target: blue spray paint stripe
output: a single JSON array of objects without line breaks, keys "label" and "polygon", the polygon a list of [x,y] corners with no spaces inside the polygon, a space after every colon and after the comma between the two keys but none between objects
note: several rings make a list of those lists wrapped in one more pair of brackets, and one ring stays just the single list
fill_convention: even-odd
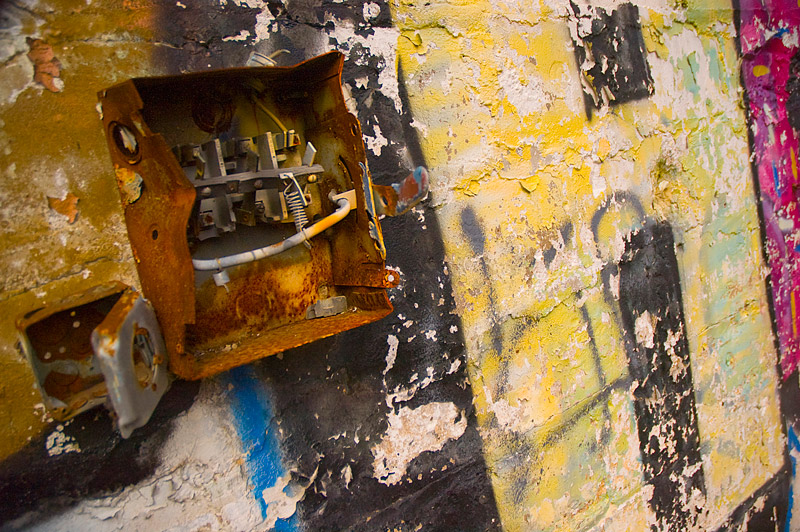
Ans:
[{"label": "blue spray paint stripe", "polygon": [[[784,528],[784,532],[790,532],[791,530],[792,511],[793,503],[793,486],[796,473],[797,459],[789,453],[789,455],[792,467],[792,482],[790,483],[788,497],[788,506],[785,524]],[[789,442],[789,448],[800,452],[800,441],[793,428],[789,425],[787,433]]]},{"label": "blue spray paint stripe", "polygon": [[773,162],[772,165],[775,191],[777,196],[780,197],[781,195],[780,185],[778,172],[777,168]]},{"label": "blue spray paint stripe", "polygon": [[[246,455],[247,468],[253,488],[253,494],[260,505],[262,517],[266,518],[267,507],[262,496],[263,490],[274,486],[279,478],[286,473],[281,460],[280,445],[276,437],[269,429],[270,422],[274,416],[271,402],[264,383],[260,380],[253,367],[249,365],[235,368],[220,377],[223,385],[232,389],[229,393],[230,405],[237,431]],[[296,514],[288,519],[279,519],[276,523],[274,530],[281,532],[292,532],[299,529]]]}]

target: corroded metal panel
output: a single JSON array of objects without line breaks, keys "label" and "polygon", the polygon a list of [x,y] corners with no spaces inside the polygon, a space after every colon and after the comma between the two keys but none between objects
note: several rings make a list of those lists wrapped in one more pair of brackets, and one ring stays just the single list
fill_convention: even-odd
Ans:
[{"label": "corroded metal panel", "polygon": [[[397,283],[397,275],[385,270],[383,242],[371,197],[365,198],[370,182],[364,166],[365,154],[359,121],[346,109],[341,89],[342,55],[334,51],[292,67],[235,68],[176,76],[130,80],[100,93],[106,134],[144,294],[152,302],[164,332],[172,370],[182,378],[196,379],[379,319],[392,311],[384,289]],[[257,225],[248,209],[236,209],[243,225],[234,239],[225,237],[240,227],[230,215],[209,240],[191,238],[198,188],[210,198],[212,189],[203,187],[204,168],[193,155],[175,157],[213,139],[252,139],[253,143],[267,135],[272,168],[281,160],[283,165],[272,172],[300,166],[300,146],[310,146],[307,175],[314,169],[314,179],[307,179],[308,215],[315,220],[328,216],[334,209],[328,194],[355,190],[355,206],[343,220],[302,246],[246,264],[221,269],[215,274],[192,269],[192,259],[214,250],[213,258],[248,238],[258,242],[287,236],[287,227],[277,222],[269,228]],[[349,307],[344,314],[306,322],[307,309],[325,298],[347,296]],[[208,151],[219,161],[209,187],[227,181],[224,194],[240,194],[240,182],[228,175],[220,141]],[[197,166],[198,180],[189,179],[180,162],[188,159]],[[211,223],[214,218],[201,218],[201,223]],[[279,128],[273,139],[269,128]],[[275,148],[286,151],[276,158]]]}]

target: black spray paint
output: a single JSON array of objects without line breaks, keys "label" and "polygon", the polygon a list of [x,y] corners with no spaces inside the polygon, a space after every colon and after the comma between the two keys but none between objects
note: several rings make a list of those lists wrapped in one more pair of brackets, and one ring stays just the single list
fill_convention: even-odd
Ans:
[{"label": "black spray paint", "polygon": [[691,499],[698,493],[697,504],[703,505],[705,490],[691,366],[676,253],[670,224],[647,221],[642,229],[629,236],[619,268],[619,305],[625,334],[630,374],[634,384],[633,396],[644,478],[654,489],[650,504],[657,516],[661,530],[682,531],[693,525],[700,507],[694,507]]},{"label": "black spray paint", "polygon": [[[570,1],[573,16],[578,19],[589,19],[590,31],[583,35],[582,28],[586,25],[578,23],[578,36],[574,43],[578,69],[587,85],[584,86],[587,117],[591,119],[593,107],[600,108],[605,102],[614,105],[649,97],[654,92],[654,84],[649,70],[639,17],[638,7],[629,3],[621,4],[609,14],[601,7],[581,7]],[[583,64],[589,65],[588,58],[593,60],[592,66],[584,70]]]}]

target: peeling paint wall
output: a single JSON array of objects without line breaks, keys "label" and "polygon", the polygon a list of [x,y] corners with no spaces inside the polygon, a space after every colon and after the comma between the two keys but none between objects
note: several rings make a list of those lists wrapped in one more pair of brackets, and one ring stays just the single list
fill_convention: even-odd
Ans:
[{"label": "peeling paint wall", "polygon": [[[433,201],[445,230],[445,249],[453,275],[457,307],[465,326],[470,375],[476,395],[477,413],[502,522],[508,529],[559,529],[567,519],[579,530],[603,520],[623,519],[635,530],[653,523],[676,531],[691,525],[712,528],[782,467],[784,458],[768,301],[764,292],[758,216],[750,178],[745,116],[741,104],[733,11],[724,3],[685,8],[654,2],[637,7],[643,49],[633,45],[616,56],[579,57],[581,68],[576,68],[575,51],[587,49],[587,39],[617,24],[627,26],[608,39],[630,39],[637,13],[615,22],[611,6],[586,8],[550,2],[527,10],[513,4],[398,5],[395,17],[402,32],[399,53],[415,121],[425,132],[422,144],[434,176]],[[587,100],[583,88],[599,80],[583,66],[589,61],[606,64],[606,77],[616,78],[616,98],[607,81]],[[614,64],[632,54],[648,65],[652,81],[633,79]]]},{"label": "peeling paint wall", "polygon": [[[682,1],[500,2],[173,0],[104,1],[12,0],[0,6],[0,182],[1,314],[0,511],[7,529],[52,530],[146,528],[169,530],[645,530],[790,529],[796,454],[797,394],[794,229],[798,114],[797,6]],[[333,49],[345,54],[343,86],[349,109],[360,119],[373,180],[388,185],[421,164],[431,172],[429,201],[402,217],[382,220],[389,266],[401,273],[401,283],[388,292],[396,311],[386,319],[203,381],[175,382],[148,425],[122,441],[105,411],[96,409],[65,423],[53,422],[44,410],[29,367],[16,346],[14,320],[41,305],[112,279],[139,285],[96,106],[96,91],[125,79],[242,65],[252,51],[267,53],[288,49],[277,61],[288,65]]]}]

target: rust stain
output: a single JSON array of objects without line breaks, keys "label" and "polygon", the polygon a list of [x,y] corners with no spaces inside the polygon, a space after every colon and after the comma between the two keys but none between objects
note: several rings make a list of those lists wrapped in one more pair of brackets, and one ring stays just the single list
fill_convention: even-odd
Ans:
[{"label": "rust stain", "polygon": [[[194,367],[194,373],[186,378],[197,379],[212,376],[225,370],[294,348],[312,341],[328,337],[378,320],[389,314],[393,308],[389,306],[376,310],[350,310],[342,314],[317,320],[301,320],[263,333],[254,333],[240,337],[237,346],[228,345],[207,351],[197,357],[198,361]],[[384,291],[383,298],[388,305]],[[379,295],[375,300],[381,300]]]},{"label": "rust stain", "polygon": [[[332,278],[329,246],[325,240],[317,238],[310,252],[301,248],[241,267],[229,284],[227,291],[216,286],[210,279],[198,289],[198,310],[196,324],[186,329],[192,340],[186,344],[191,351],[204,351],[236,341],[243,334],[257,333],[276,328],[298,320],[304,320],[306,309],[318,299],[318,286],[330,284]],[[290,287],[283,281],[290,276],[295,278]]]},{"label": "rust stain", "polygon": [[139,295],[134,289],[126,289],[122,294],[111,309],[105,314],[102,319],[95,328],[99,336],[108,338],[113,342],[116,331],[118,331],[129,313],[130,313],[139,297]]},{"label": "rust stain", "polygon": [[[75,403],[74,396],[87,389],[95,386],[104,382],[102,374],[91,375],[85,378],[77,374],[71,374],[55,371],[51,371],[47,376],[44,382],[43,387],[48,394],[68,404]],[[83,404],[75,404],[79,408]]]},{"label": "rust stain", "polygon": [[128,287],[119,281],[96,286],[84,292],[76,294],[27,314],[16,321],[22,345],[34,369],[34,373],[43,394],[44,402],[54,419],[66,420],[97,403],[107,392],[102,375],[93,365],[92,332],[103,320]]},{"label": "rust stain", "polygon": [[397,214],[398,194],[391,186],[378,185],[374,184],[372,186],[373,193],[376,195],[376,199],[379,203],[379,211],[380,211],[390,216],[394,216]]},{"label": "rust stain", "polygon": [[40,39],[34,39],[28,38],[27,42],[29,47],[28,57],[34,65],[34,81],[42,85],[52,92],[60,92],[63,88],[63,82],[60,78],[61,66],[60,62],[55,56],[51,46]]},{"label": "rust stain", "polygon": [[120,167],[115,165],[115,175],[120,192],[123,204],[127,205],[134,203],[140,198],[142,190],[142,185],[143,181],[141,175],[126,167]]},{"label": "rust stain", "polygon": [[69,224],[73,224],[77,219],[79,212],[77,205],[80,198],[69,192],[64,199],[61,199],[48,196],[47,199],[49,208],[61,215],[67,217]]}]

